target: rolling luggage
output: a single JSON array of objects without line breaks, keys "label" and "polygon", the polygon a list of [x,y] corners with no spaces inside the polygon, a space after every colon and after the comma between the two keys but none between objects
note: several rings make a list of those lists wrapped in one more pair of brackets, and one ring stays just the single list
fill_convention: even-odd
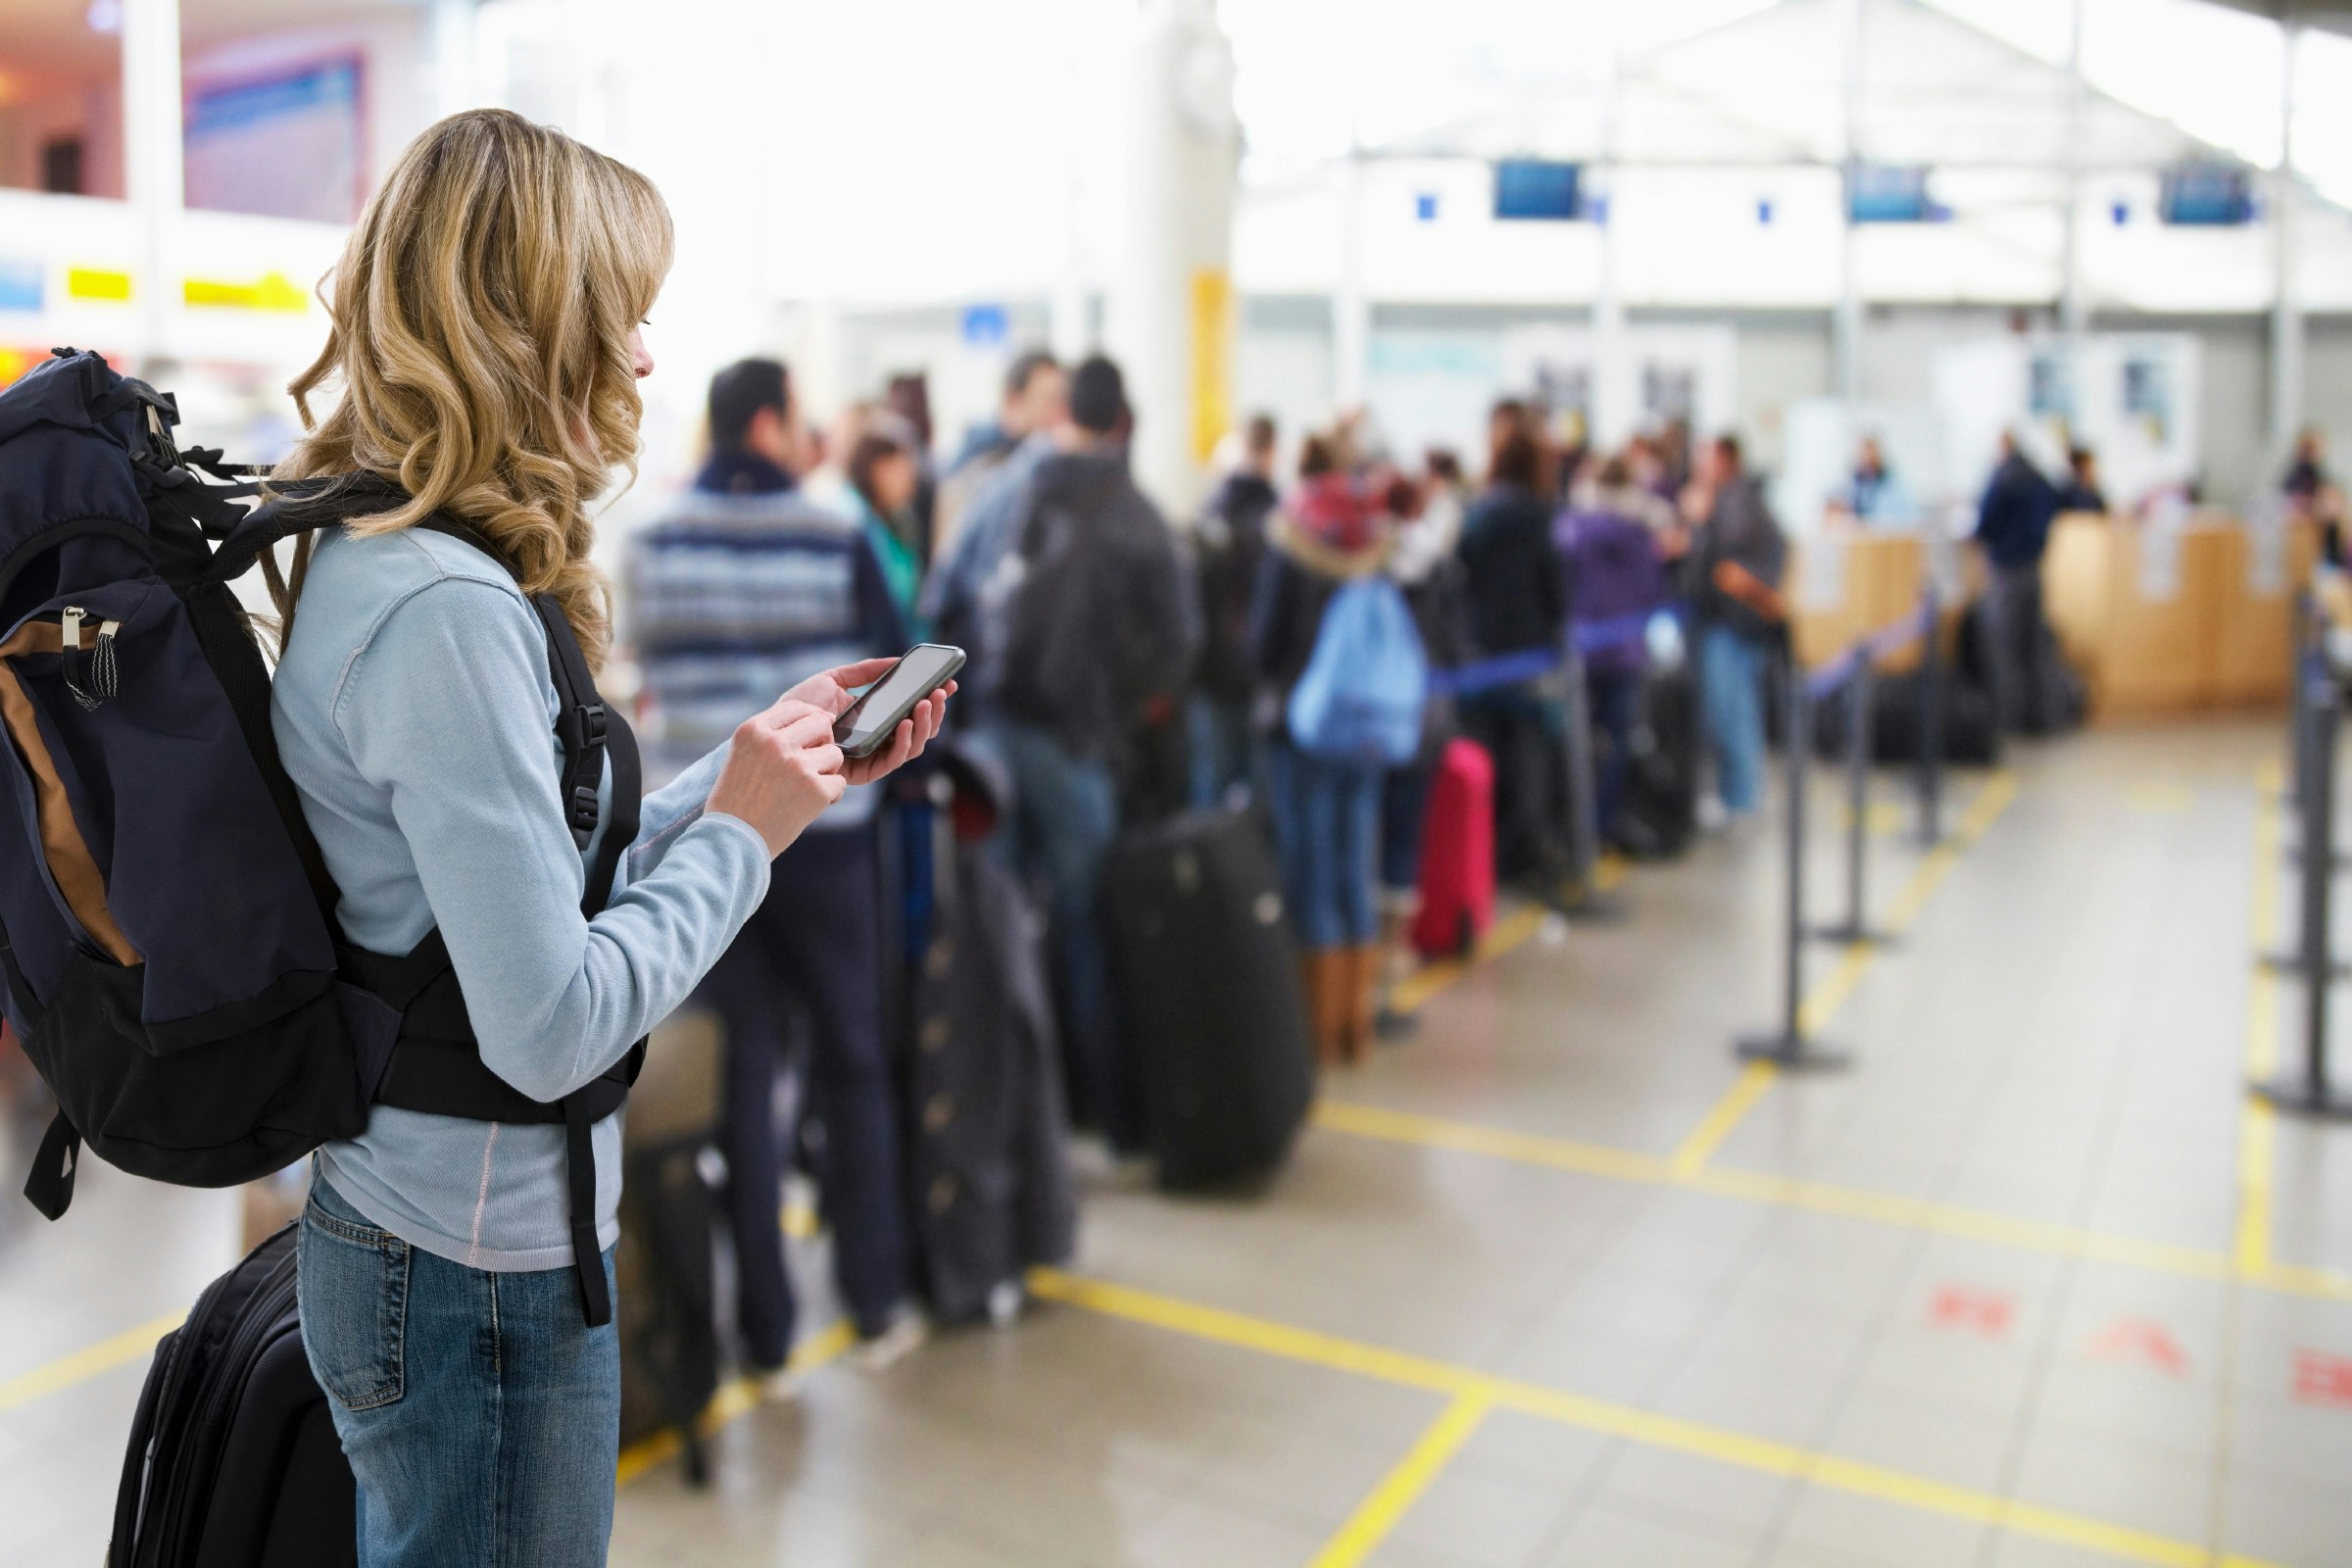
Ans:
[{"label": "rolling luggage", "polygon": [[1121,837],[1102,869],[1102,900],[1123,1046],[1142,1095],[1148,1141],[1163,1188],[1195,1189],[1229,1185],[1270,1173],[1284,1159],[1313,1097],[1313,1051],[1297,981],[1296,954],[1271,853],[1258,822],[1247,813],[1191,813]]},{"label": "rolling luggage", "polygon": [[296,1226],[278,1230],[204,1292],[183,1326],[162,1339],[138,1402],[119,1490],[107,1568],[328,1568],[357,1562],[355,1483],[333,1428],[331,1413],[303,1349],[296,1298]]},{"label": "rolling luggage", "polygon": [[1414,949],[1428,958],[1467,956],[1492,924],[1494,910],[1494,764],[1487,752],[1474,741],[1456,738],[1444,749],[1430,786],[1423,830],[1419,907],[1409,936]]},{"label": "rolling luggage", "polygon": [[925,913],[903,968],[912,1005],[900,1044],[907,1224],[918,1281],[937,1322],[1006,1321],[1022,1300],[1029,1267],[1066,1263],[1074,1250],[1077,1210],[1056,1040],[1043,954],[1043,920],[985,842],[1009,792],[1001,770],[977,749],[953,739],[937,749],[939,770],[930,781],[936,805],[920,812],[931,846],[919,861]]},{"label": "rolling luggage", "polygon": [[614,1265],[621,1351],[621,1440],[626,1445],[667,1428],[682,1435],[684,1472],[691,1485],[704,1485],[709,1469],[696,1420],[717,1390],[720,1365],[714,1257],[720,1203],[712,1180],[723,1071],[724,1030],[714,1013],[687,1008],[658,1026],[623,1127],[621,1230]]},{"label": "rolling luggage", "polygon": [[[1947,677],[1942,695],[1941,725],[1944,762],[1959,765],[1997,765],[2001,757],[2001,742],[1992,698],[1984,688]],[[1918,762],[1921,743],[1921,674],[1914,672],[1877,678],[1873,686],[1871,750],[1874,764],[1903,766]],[[1834,693],[1815,710],[1816,754],[1825,760],[1842,760],[1846,755],[1850,686]]]},{"label": "rolling luggage", "polygon": [[1643,683],[1641,714],[1630,744],[1623,796],[1615,836],[1620,850],[1638,859],[1668,858],[1683,853],[1695,833],[1701,753],[1697,692],[1690,670],[1653,668]]}]

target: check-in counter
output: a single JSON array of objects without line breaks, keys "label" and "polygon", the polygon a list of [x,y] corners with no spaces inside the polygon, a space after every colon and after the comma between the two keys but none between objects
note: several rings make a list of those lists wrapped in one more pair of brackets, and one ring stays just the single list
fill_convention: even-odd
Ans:
[{"label": "check-in counter", "polygon": [[[1917,609],[1927,568],[1927,541],[1917,530],[1834,529],[1794,542],[1790,568],[1791,633],[1798,659],[1809,667],[1830,661],[1856,641],[1900,621]],[[1917,643],[1882,659],[1880,668],[1898,671],[1915,665],[1921,656]]]},{"label": "check-in counter", "polygon": [[2056,521],[2044,566],[2045,612],[2067,655],[2086,679],[2094,719],[2113,720],[2277,706],[2287,691],[2293,597],[2310,576],[2316,542],[2308,526],[2249,525],[2217,514],[2177,522],[2137,522],[2092,514],[2069,514]]}]

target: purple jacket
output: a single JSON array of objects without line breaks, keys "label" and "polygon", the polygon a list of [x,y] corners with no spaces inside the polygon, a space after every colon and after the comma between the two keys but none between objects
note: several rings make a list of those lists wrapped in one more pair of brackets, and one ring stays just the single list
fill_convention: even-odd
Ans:
[{"label": "purple jacket", "polygon": [[[1571,586],[1571,623],[1585,625],[1642,614],[1661,607],[1669,596],[1667,578],[1652,530],[1609,491],[1584,496],[1554,521],[1553,540],[1568,564]],[[1587,668],[1606,673],[1634,673],[1645,666],[1645,650],[1640,642],[1624,642],[1587,654]]]}]

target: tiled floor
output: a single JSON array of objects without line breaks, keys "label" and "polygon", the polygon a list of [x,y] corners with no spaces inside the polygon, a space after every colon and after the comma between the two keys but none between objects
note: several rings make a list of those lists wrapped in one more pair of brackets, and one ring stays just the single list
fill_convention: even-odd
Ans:
[{"label": "tiled floor", "polygon": [[[1834,952],[1810,958],[1828,1035],[1857,1053],[1852,1071],[1757,1083],[1711,1120],[1742,1081],[1726,1046],[1774,1007],[1779,858],[1769,832],[1708,842],[1682,864],[1634,872],[1623,925],[1541,931],[1433,996],[1414,1041],[1327,1085],[1328,1107],[1274,1189],[1255,1200],[1175,1200],[1102,1177],[1090,1189],[1081,1259],[1016,1328],[945,1336],[886,1374],[820,1368],[795,1407],[760,1409],[722,1429],[709,1493],[660,1463],[621,1490],[612,1560],[669,1568],[1082,1568],[1115,1565],[1446,1568],[2041,1568],[2089,1563],[2352,1565],[2352,1130],[2266,1118],[2238,1091],[2250,1053],[2286,1052],[2296,991],[2250,994],[2249,943],[2285,927],[2287,891],[2257,773],[2278,749],[2269,725],[2086,735],[2015,758],[2016,797],[1965,849],[1931,858],[1892,835],[1873,840],[1878,905],[1916,907],[1900,945],[1840,978]],[[142,1353],[67,1355],[177,1309],[229,1255],[233,1218],[220,1197],[153,1189],[93,1168],[74,1215],[55,1229],[0,1209],[0,1565],[95,1563]],[[1831,835],[1821,833],[1819,902],[1835,898]],[[1953,820],[1986,783],[1958,781]]]}]

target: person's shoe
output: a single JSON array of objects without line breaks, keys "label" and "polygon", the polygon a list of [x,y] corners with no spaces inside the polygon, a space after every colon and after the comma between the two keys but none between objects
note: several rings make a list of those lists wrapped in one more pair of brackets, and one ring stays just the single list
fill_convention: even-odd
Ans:
[{"label": "person's shoe", "polygon": [[805,1386],[805,1373],[789,1364],[781,1367],[754,1370],[759,1399],[763,1403],[781,1405],[798,1402]]},{"label": "person's shoe", "polygon": [[863,1372],[874,1373],[886,1370],[926,1343],[929,1337],[929,1327],[922,1315],[910,1309],[902,1309],[883,1332],[864,1339],[847,1352],[847,1358]]}]

